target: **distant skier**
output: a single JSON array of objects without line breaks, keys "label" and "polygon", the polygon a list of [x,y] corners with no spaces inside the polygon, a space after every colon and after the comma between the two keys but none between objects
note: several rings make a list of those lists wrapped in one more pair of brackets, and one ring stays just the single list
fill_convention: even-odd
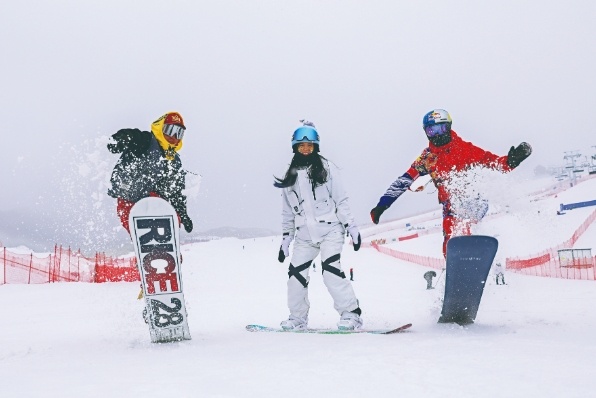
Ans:
[{"label": "distant skier", "polygon": [[288,296],[289,318],[281,322],[281,327],[286,330],[307,328],[309,308],[308,291],[310,265],[317,256],[321,254],[322,269],[324,282],[334,301],[334,306],[340,315],[339,329],[357,329],[362,326],[361,311],[352,286],[341,267],[340,258],[346,232],[351,236],[356,251],[360,248],[361,238],[348,204],[348,197],[343,188],[337,167],[319,154],[319,135],[313,123],[302,120],[303,125],[294,131],[292,138],[293,158],[283,179],[277,178],[274,186],[282,189],[282,227],[283,237],[278,256],[279,263],[289,256],[289,246],[295,236],[294,251],[289,267]]},{"label": "distant skier", "polygon": [[429,271],[425,272],[423,276],[427,283],[427,290],[434,289],[434,288],[432,285],[432,280],[435,276],[436,278],[436,272],[431,270]]},{"label": "distant skier", "polygon": [[501,284],[504,285],[506,284],[504,278],[504,268],[503,268],[501,263],[500,262],[496,262],[493,267],[493,272],[495,276],[496,284],[499,285],[499,280],[501,280]]},{"label": "distant skier", "polygon": [[[377,225],[381,216],[393,203],[400,196],[404,193],[417,178],[421,176],[430,175],[432,180],[438,191],[438,201],[443,205],[443,255],[446,256],[446,245],[452,235],[469,235],[470,223],[476,222],[483,218],[488,208],[487,202],[479,198],[467,198],[458,185],[458,179],[465,171],[478,166],[508,172],[515,168],[531,154],[531,146],[524,142],[516,147],[511,147],[507,156],[498,156],[461,139],[451,128],[452,120],[448,112],[442,109],[437,109],[429,112],[423,117],[423,128],[429,141],[428,146],[404,174],[393,182],[370,213],[372,221]],[[455,210],[453,204],[454,200],[462,203]]]},{"label": "distant skier", "polygon": [[185,131],[185,126],[181,115],[176,112],[170,112],[165,114],[152,123],[150,132],[133,129],[122,129],[112,135],[112,141],[107,146],[112,153],[122,153],[112,173],[111,180],[111,187],[108,191],[108,195],[117,199],[117,213],[124,228],[129,232],[129,213],[134,204],[141,199],[151,196],[160,197],[169,202],[176,211],[186,231],[191,232],[193,228],[193,224],[187,212],[186,196],[181,193],[185,186],[185,174],[178,152],[182,147],[182,141]]}]

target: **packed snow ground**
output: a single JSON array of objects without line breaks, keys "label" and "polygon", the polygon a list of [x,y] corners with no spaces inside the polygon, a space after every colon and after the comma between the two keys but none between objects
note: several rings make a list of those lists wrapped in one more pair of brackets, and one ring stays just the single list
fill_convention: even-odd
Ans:
[{"label": "packed snow ground", "polygon": [[[192,340],[173,344],[150,344],[148,329],[141,318],[142,302],[136,300],[139,283],[12,285],[0,286],[3,321],[0,331],[0,397],[305,397],[586,397],[595,395],[592,373],[595,369],[596,283],[522,276],[506,272],[506,286],[498,286],[489,279],[475,324],[466,327],[436,323],[440,312],[441,289],[426,290],[425,267],[403,262],[366,248],[356,253],[346,244],[342,257],[344,271],[354,268],[354,284],[367,328],[388,328],[411,322],[414,326],[406,333],[394,335],[327,335],[245,332],[244,326],[253,323],[275,326],[288,315],[285,297],[288,261],[281,265],[276,260],[280,237],[239,240],[227,239],[183,246],[183,278]],[[557,204],[594,199],[596,179],[582,183],[558,196],[523,205],[523,213],[512,209],[503,216],[488,217],[479,227],[481,233],[498,236],[501,254],[505,256],[530,254],[566,240],[594,208],[577,209],[556,217]],[[339,317],[322,282],[319,259],[316,270],[310,273],[310,327],[334,327]],[[441,233],[433,233],[420,238],[391,244],[399,250],[440,257]],[[594,224],[577,243],[583,247],[595,247],[596,231]],[[387,236],[402,236],[402,229],[383,233]]]}]

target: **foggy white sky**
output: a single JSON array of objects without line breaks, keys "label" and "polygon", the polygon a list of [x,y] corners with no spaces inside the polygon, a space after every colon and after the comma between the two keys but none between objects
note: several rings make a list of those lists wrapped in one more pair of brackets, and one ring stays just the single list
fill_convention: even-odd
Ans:
[{"label": "foggy white sky", "polygon": [[[358,223],[370,222],[367,214],[390,183],[405,171],[427,143],[420,124],[423,114],[434,108],[446,108],[454,118],[453,128],[464,138],[498,154],[506,154],[510,146],[523,141],[531,142],[535,153],[517,172],[531,172],[536,165],[559,165],[566,150],[582,150],[585,156],[596,142],[591,125],[596,89],[594,48],[596,7],[593,1],[401,1],[102,1],[41,1],[3,2],[0,8],[3,21],[0,27],[2,62],[0,66],[3,152],[1,166],[0,225],[20,225],[20,230],[41,230],[42,218],[57,232],[73,221],[67,215],[90,207],[109,225],[118,226],[113,199],[108,198],[100,181],[92,181],[82,195],[73,193],[81,180],[81,162],[96,179],[115,164],[117,157],[104,150],[102,139],[125,127],[148,129],[151,122],[170,109],[182,112],[188,129],[181,155],[185,168],[203,175],[200,195],[190,201],[189,212],[199,230],[222,226],[280,228],[280,193],[272,187],[273,175],[282,175],[291,157],[290,136],[299,119],[306,118],[316,123],[321,136],[321,153],[340,166]],[[436,206],[436,195],[410,195],[402,196],[384,216],[392,218]]]}]

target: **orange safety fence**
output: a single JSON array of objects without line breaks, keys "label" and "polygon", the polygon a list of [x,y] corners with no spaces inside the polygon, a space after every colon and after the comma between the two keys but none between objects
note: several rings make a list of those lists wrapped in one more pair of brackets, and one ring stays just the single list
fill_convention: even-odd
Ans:
[{"label": "orange safety fence", "polygon": [[101,253],[96,253],[94,257],[89,258],[82,255],[80,250],[76,251],[56,245],[53,252],[41,257],[32,253],[19,253],[13,252],[4,247],[0,250],[0,284],[36,284],[62,282],[85,282],[94,283],[124,281],[140,281],[135,258],[114,258]]}]

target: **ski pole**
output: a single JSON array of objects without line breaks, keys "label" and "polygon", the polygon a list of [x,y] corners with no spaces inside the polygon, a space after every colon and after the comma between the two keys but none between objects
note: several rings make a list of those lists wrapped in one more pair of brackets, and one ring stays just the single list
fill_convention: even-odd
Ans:
[{"label": "ski pole", "polygon": [[436,287],[437,286],[439,281],[445,270],[445,268],[443,268],[441,273],[437,279],[437,280],[434,287]]}]

